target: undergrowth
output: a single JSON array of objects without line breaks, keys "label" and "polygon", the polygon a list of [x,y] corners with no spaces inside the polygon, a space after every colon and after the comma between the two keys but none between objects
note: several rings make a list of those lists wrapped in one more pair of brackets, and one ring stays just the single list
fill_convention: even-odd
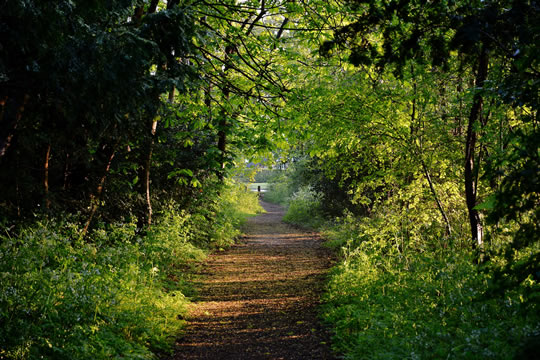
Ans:
[{"label": "undergrowth", "polygon": [[283,219],[285,222],[310,228],[318,228],[325,221],[321,213],[321,194],[314,191],[309,187],[302,187],[293,194],[288,200],[286,213]]},{"label": "undergrowth", "polygon": [[[540,331],[540,320],[537,300],[523,298],[524,290],[504,293],[501,297],[489,297],[485,295],[493,276],[474,264],[474,254],[457,246],[433,248],[426,252],[421,248],[404,248],[397,246],[400,242],[384,236],[384,222],[379,218],[354,219],[350,215],[325,231],[330,245],[341,252],[342,260],[332,271],[325,299],[323,317],[333,329],[333,348],[347,359],[532,359],[536,356]],[[523,283],[523,287],[535,286]]]},{"label": "undergrowth", "polygon": [[298,171],[293,167],[284,173],[280,173],[271,180],[268,191],[264,195],[264,200],[272,203],[279,204],[286,207],[286,213],[283,219],[285,222],[309,228],[317,228],[325,222],[322,212],[323,199],[321,193],[316,191],[308,185],[304,185],[290,176]]},{"label": "undergrowth", "polygon": [[209,250],[231,245],[239,232],[238,227],[246,216],[260,210],[255,195],[245,192],[242,187],[229,184],[214,202],[194,213],[188,213],[171,204],[163,210],[155,224],[142,236],[133,223],[99,224],[85,239],[81,237],[80,219],[75,216],[64,215],[53,218],[41,218],[14,233],[7,231],[0,235],[0,343],[0,358],[11,359],[153,359],[156,353],[171,351],[172,341],[182,327],[188,301],[185,295],[189,293],[189,268],[203,259]]},{"label": "undergrowth", "polygon": [[[526,277],[515,287],[500,287],[501,270],[511,265],[517,269],[530,263],[523,261],[539,255],[539,242],[512,253],[513,264],[500,251],[510,240],[510,236],[493,232],[485,252],[491,255],[484,265],[476,265],[477,254],[471,250],[466,212],[458,190],[450,184],[445,184],[445,200],[453,233],[449,234],[421,177],[393,196],[370,204],[369,212],[357,211],[356,216],[342,203],[343,215],[330,219],[326,215],[328,197],[312,186],[303,185],[297,178],[303,176],[293,167],[283,176],[274,180],[264,198],[288,206],[284,221],[320,229],[327,240],[326,244],[339,254],[340,259],[331,272],[321,315],[333,333],[332,345],[337,354],[347,359],[536,359],[540,351],[540,317],[539,313],[540,286],[537,279],[539,275]],[[503,234],[515,232],[517,224],[505,222]],[[518,277],[507,271],[506,282]]]},{"label": "undergrowth", "polygon": [[282,176],[274,178],[272,182],[269,183],[268,191],[264,194],[264,200],[269,202],[286,206],[292,193],[291,185],[289,180],[287,176],[282,175]]}]

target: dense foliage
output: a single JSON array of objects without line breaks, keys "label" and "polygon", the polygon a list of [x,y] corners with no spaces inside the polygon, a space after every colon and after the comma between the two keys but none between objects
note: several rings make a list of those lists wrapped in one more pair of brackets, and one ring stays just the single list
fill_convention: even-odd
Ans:
[{"label": "dense foliage", "polygon": [[540,240],[538,233],[539,186],[538,81],[537,32],[538,4],[526,1],[434,2],[397,1],[379,2],[349,1],[348,21],[324,41],[319,52],[326,57],[312,60],[310,72],[300,75],[288,101],[287,114],[296,120],[288,125],[295,142],[288,174],[272,183],[267,199],[288,204],[287,222],[321,227],[326,232],[330,245],[342,252],[342,260],[331,276],[324,316],[335,330],[334,347],[348,358],[526,358],[538,352],[540,270],[539,266]]},{"label": "dense foliage", "polygon": [[533,359],[536,354],[539,326],[537,308],[528,309],[521,296],[523,292],[506,293],[504,298],[486,299],[484,295],[490,281],[490,275],[477,270],[473,262],[473,253],[451,246],[446,248],[440,244],[429,244],[431,249],[407,249],[401,252],[399,242],[404,239],[395,238],[395,243],[388,243],[387,222],[382,218],[366,219],[360,222],[350,216],[325,233],[332,245],[342,250],[343,262],[334,269],[326,296],[327,304],[324,309],[324,318],[335,326],[334,346],[349,359],[390,359],[407,358],[416,359],[439,358],[474,359]]},{"label": "dense foliage", "polygon": [[[518,357],[538,345],[539,317],[540,246],[539,51],[539,4],[531,0],[447,1],[195,1],[126,0],[86,1],[0,1],[0,230],[1,306],[0,357],[22,358],[37,357],[66,358],[151,357],[149,350],[160,351],[180,324],[175,318],[184,310],[185,265],[201,257],[201,249],[225,247],[237,233],[238,217],[232,202],[243,198],[251,209],[254,199],[239,189],[231,190],[229,178],[274,182],[265,199],[288,204],[287,222],[326,228],[330,242],[343,257],[331,277],[324,314],[335,329],[335,349],[350,358]],[[256,174],[256,163],[272,164],[281,169]]]},{"label": "dense foliage", "polygon": [[[205,251],[229,246],[239,233],[238,227],[246,214],[257,212],[256,197],[228,182],[223,167],[230,167],[239,154],[221,145],[219,114],[228,101],[218,93],[230,80],[214,83],[222,74],[210,63],[224,54],[222,33],[235,27],[212,16],[202,19],[199,12],[221,13],[211,6],[182,3],[178,1],[86,1],[0,1],[0,278],[0,358],[151,358],[153,353],[167,349],[182,324],[190,263],[201,259]],[[228,145],[250,136],[251,125],[244,121],[246,134],[237,131],[228,138]],[[232,105],[236,92],[230,91]]]},{"label": "dense foliage", "polygon": [[39,217],[15,236],[5,234],[0,237],[0,320],[3,325],[0,330],[0,357],[17,359],[36,358],[67,359],[107,359],[119,357],[130,359],[154,358],[154,353],[168,351],[182,326],[187,312],[188,296],[192,294],[189,269],[197,265],[211,248],[231,246],[239,232],[239,226],[246,216],[260,211],[254,194],[246,192],[243,186],[231,184],[218,195],[210,197],[216,201],[193,212],[180,211],[175,204],[169,204],[152,228],[143,236],[139,234],[135,223],[100,223],[83,239],[77,217],[68,215],[54,220]]}]

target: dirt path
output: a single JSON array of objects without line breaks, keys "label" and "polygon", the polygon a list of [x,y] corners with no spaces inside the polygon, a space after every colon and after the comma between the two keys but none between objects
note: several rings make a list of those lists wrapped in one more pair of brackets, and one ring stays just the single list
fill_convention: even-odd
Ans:
[{"label": "dirt path", "polygon": [[210,256],[199,289],[200,298],[194,309],[184,336],[177,340],[175,359],[333,359],[328,347],[328,337],[317,320],[317,308],[325,274],[331,263],[330,253],[321,247],[321,241],[317,234],[299,230],[282,223],[283,209],[279,206],[261,202],[267,213],[249,219],[245,229],[246,235],[241,243],[227,251]]}]

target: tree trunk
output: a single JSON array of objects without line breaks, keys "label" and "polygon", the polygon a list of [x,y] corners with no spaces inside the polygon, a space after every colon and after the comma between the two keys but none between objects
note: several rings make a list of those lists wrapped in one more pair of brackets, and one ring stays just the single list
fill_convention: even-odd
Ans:
[{"label": "tree trunk", "polygon": [[445,227],[447,236],[451,236],[452,232],[452,228],[451,227],[450,222],[444,210],[440,201],[437,193],[435,189],[431,178],[427,167],[423,158],[421,158],[421,162],[423,169],[425,175],[427,180],[430,187],[431,192],[436,202],[438,208],[445,222]]},{"label": "tree trunk", "polygon": [[[151,134],[151,137],[147,144],[148,144],[147,149],[146,156],[144,156],[143,170],[141,178],[143,179],[144,183],[145,203],[147,211],[146,212],[146,221],[144,221],[144,216],[140,219],[141,223],[146,223],[146,225],[151,226],[152,222],[153,209],[152,209],[150,185],[151,165],[154,144],[155,140],[154,139],[157,127],[157,121],[153,119],[150,130]],[[151,14],[156,12],[159,1],[157,0],[152,0],[147,10],[147,14]],[[143,7],[136,8],[135,15],[137,25],[140,25],[143,14],[144,14]],[[167,9],[171,8],[178,2],[170,1],[167,4]],[[171,101],[174,97],[174,88],[169,94],[169,101]]]},{"label": "tree trunk", "polygon": [[152,223],[152,215],[153,213],[151,201],[150,184],[150,177],[151,163],[153,152],[153,148],[155,141],[154,140],[157,128],[157,122],[155,119],[152,123],[151,134],[151,139],[149,145],[145,166],[145,179],[144,177],[145,185],[145,194],[147,210],[147,220],[146,222],[149,227]]},{"label": "tree trunk", "polygon": [[[227,136],[226,129],[228,125],[226,118],[226,113],[223,111],[221,118],[218,125],[218,149],[220,152],[220,169],[218,172],[218,176],[219,180],[223,180],[224,176],[225,162],[226,158],[226,154]],[[228,99],[228,97],[225,98]],[[224,94],[225,96],[225,91]]]},{"label": "tree trunk", "polygon": [[159,1],[160,0],[152,0],[149,6],[148,10],[148,14],[152,14],[152,13],[156,12]]},{"label": "tree trunk", "polygon": [[[445,222],[445,228],[447,236],[450,236],[452,232],[450,222],[443,208],[438,195],[436,191],[428,169],[423,157],[422,140],[422,136],[419,139],[419,145],[415,145],[415,154],[420,160],[424,174],[429,185],[431,192],[439,210]],[[416,144],[416,139],[412,138],[418,133],[419,128],[423,129],[423,125],[415,126],[416,119],[416,115],[417,85],[416,80],[414,77],[413,88],[413,93],[414,95],[412,103],[410,130],[411,139],[413,144]],[[414,74],[414,67],[411,63],[411,74]]]},{"label": "tree trunk", "polygon": [[45,205],[46,209],[50,209],[51,201],[50,203],[49,192],[49,164],[51,148],[51,144],[49,143],[46,148],[45,155],[43,170],[44,170],[43,181],[44,191]]},{"label": "tree trunk", "polygon": [[[151,227],[152,221],[153,209],[152,209],[150,185],[151,171],[151,165],[153,153],[153,149],[155,142],[155,136],[157,128],[157,120],[153,120],[151,127],[151,137],[149,141],[148,146],[147,152],[144,164],[144,183],[145,199],[147,211],[146,218],[146,224]],[[157,10],[158,0],[152,0],[149,6],[147,14],[152,14]],[[177,6],[180,0],[171,0],[167,2],[167,10],[172,9],[176,4]],[[168,98],[169,102],[173,103],[174,99],[175,89],[173,88],[169,93]],[[164,67],[165,69],[167,65],[165,63]]]},{"label": "tree trunk", "polygon": [[[151,164],[153,153],[153,149],[155,142],[155,136],[157,129],[157,120],[153,120],[151,128],[151,137],[149,143],[148,150],[145,163],[144,172],[145,192],[145,196],[147,211],[147,215],[146,224],[150,227],[152,223],[152,218],[153,212],[151,200],[150,182],[151,168]],[[151,14],[155,12],[157,8],[158,1],[152,1],[150,5],[148,10],[148,14]],[[168,100],[171,104],[174,101],[175,89],[173,88],[169,93]],[[169,1],[167,4],[167,10],[172,8],[180,2],[178,1]]]},{"label": "tree trunk", "polygon": [[144,12],[144,8],[143,6],[139,6],[135,9],[133,19],[135,23],[137,26],[140,25],[141,20]]},{"label": "tree trunk", "polygon": [[[218,149],[220,152],[221,160],[220,158],[221,168],[218,172],[218,176],[219,180],[223,180],[225,173],[226,150],[227,146],[227,129],[229,125],[227,121],[227,114],[225,110],[222,110],[220,119],[218,125]],[[225,48],[225,54],[224,61],[225,65],[223,73],[224,83],[222,90],[223,98],[225,102],[229,101],[230,97],[230,89],[228,85],[226,76],[227,72],[230,67],[230,55],[233,54],[236,48],[233,44],[228,44]]]},{"label": "tree trunk", "polygon": [[[0,125],[4,129],[0,129],[0,133],[2,133],[2,130],[7,131],[1,135],[0,142],[0,159],[6,154],[7,150],[10,146],[16,130],[25,108],[25,106],[28,101],[30,97],[29,95],[24,95],[21,106],[17,107],[15,100],[11,100],[6,97],[0,101],[0,105],[2,106],[2,110],[0,114]],[[9,117],[9,113],[10,107],[14,107],[15,116],[13,117],[11,121],[5,119],[7,112],[7,117]],[[7,122],[7,124],[3,123]]]},{"label": "tree trunk", "polygon": [[477,204],[477,174],[479,165],[476,161],[476,150],[477,132],[476,127],[481,115],[483,107],[483,97],[477,90],[482,88],[487,77],[488,65],[488,56],[486,48],[482,48],[478,63],[478,68],[475,81],[476,92],[474,96],[468,122],[465,146],[465,166],[464,173],[466,201],[471,229],[472,241],[472,248],[481,252],[483,247],[483,227],[480,214],[475,208]]},{"label": "tree trunk", "polygon": [[108,176],[111,166],[113,160],[115,155],[115,151],[118,144],[118,142],[113,146],[111,146],[109,151],[107,155],[107,163],[103,174],[98,183],[95,193],[90,195],[90,213],[82,233],[84,237],[87,233],[94,216],[98,209],[107,176]]}]

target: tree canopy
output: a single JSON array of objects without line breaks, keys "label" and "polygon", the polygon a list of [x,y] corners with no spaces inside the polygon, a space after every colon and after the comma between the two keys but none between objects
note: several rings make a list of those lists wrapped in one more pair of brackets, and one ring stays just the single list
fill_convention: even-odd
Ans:
[{"label": "tree canopy", "polygon": [[327,217],[351,214],[362,219],[376,219],[378,235],[401,251],[407,248],[419,253],[452,247],[474,252],[476,261],[493,275],[492,293],[527,287],[526,296],[533,300],[539,290],[540,138],[538,119],[540,72],[540,4],[530,0],[420,1],[189,0],[55,1],[0,1],[0,224],[12,235],[37,216],[78,214],[83,238],[99,222],[135,222],[140,233],[151,230],[153,216],[172,204],[187,212],[205,202],[215,202],[222,185],[241,172],[247,162],[279,161],[300,169],[293,182],[310,187],[322,201],[321,210]]}]

